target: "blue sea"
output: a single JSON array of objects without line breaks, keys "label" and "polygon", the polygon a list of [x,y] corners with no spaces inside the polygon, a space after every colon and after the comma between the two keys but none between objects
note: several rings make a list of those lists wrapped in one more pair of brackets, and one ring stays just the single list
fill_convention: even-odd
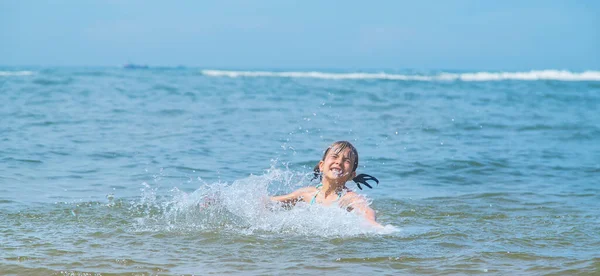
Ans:
[{"label": "blue sea", "polygon": [[[436,70],[227,70],[207,68],[1,67],[0,72],[0,275],[232,275],[350,275],[600,275],[600,72],[548,70],[515,72]],[[348,140],[358,148],[360,160],[358,172],[375,176],[381,181],[371,189],[359,190],[353,182],[346,185],[369,199],[384,229],[369,227],[359,215],[336,208],[302,204],[286,209],[267,201],[268,196],[283,194],[311,184],[312,170],[326,148],[336,140]]]}]

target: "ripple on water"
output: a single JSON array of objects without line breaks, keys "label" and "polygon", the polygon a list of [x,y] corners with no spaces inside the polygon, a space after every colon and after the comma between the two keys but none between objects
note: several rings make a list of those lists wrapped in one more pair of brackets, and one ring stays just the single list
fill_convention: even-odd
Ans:
[{"label": "ripple on water", "polygon": [[60,86],[72,84],[75,80],[72,78],[68,77],[66,78],[37,78],[32,81],[32,83],[42,86]]},{"label": "ripple on water", "polygon": [[9,157],[1,159],[4,162],[19,162],[33,164],[42,164],[43,162],[42,160],[30,159],[24,159]]}]

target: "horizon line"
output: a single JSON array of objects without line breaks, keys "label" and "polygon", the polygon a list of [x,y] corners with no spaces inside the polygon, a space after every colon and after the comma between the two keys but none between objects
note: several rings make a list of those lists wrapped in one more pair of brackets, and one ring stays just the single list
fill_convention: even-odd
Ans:
[{"label": "horizon line", "polygon": [[318,66],[311,67],[305,66],[278,66],[274,67],[270,66],[214,66],[192,65],[152,65],[145,63],[126,63],[115,65],[33,65],[29,64],[17,65],[8,65],[0,64],[0,68],[14,68],[18,67],[33,68],[116,68],[127,69],[126,65],[140,66],[139,70],[148,69],[193,69],[239,71],[258,71],[273,70],[277,71],[288,70],[298,70],[302,72],[309,70],[337,70],[341,71],[360,70],[369,70],[412,71],[439,71],[478,72],[520,72],[543,71],[562,71],[579,72],[600,71],[600,67],[583,69],[562,68],[558,67],[549,68],[533,67],[516,69],[514,68],[510,69],[470,68],[472,69],[452,68],[442,68],[444,67],[432,68],[404,67],[374,67],[370,66],[360,67],[356,66],[340,67]]}]

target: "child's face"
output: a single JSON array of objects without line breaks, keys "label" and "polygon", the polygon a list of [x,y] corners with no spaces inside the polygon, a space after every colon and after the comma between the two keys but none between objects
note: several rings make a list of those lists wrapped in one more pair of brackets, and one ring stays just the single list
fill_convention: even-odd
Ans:
[{"label": "child's face", "polygon": [[324,160],[320,161],[319,166],[321,172],[324,178],[338,182],[344,183],[354,178],[356,174],[353,170],[354,163],[355,157],[350,148],[346,148],[340,151],[335,147],[329,150]]}]

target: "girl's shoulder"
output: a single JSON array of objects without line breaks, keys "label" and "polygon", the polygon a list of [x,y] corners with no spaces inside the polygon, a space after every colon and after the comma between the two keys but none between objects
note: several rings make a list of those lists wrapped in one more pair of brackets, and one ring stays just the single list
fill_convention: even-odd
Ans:
[{"label": "girl's shoulder", "polygon": [[351,211],[357,207],[363,206],[366,202],[366,198],[362,195],[355,192],[351,190],[346,190],[345,194],[341,197],[339,201],[339,205],[345,208],[349,211]]},{"label": "girl's shoulder", "polygon": [[358,202],[359,201],[366,201],[366,197],[364,195],[360,194],[348,189],[345,193],[343,197],[346,201]]},{"label": "girl's shoulder", "polygon": [[345,188],[345,195],[353,197],[356,196],[362,196],[358,193],[357,193],[351,189],[347,188]]}]

